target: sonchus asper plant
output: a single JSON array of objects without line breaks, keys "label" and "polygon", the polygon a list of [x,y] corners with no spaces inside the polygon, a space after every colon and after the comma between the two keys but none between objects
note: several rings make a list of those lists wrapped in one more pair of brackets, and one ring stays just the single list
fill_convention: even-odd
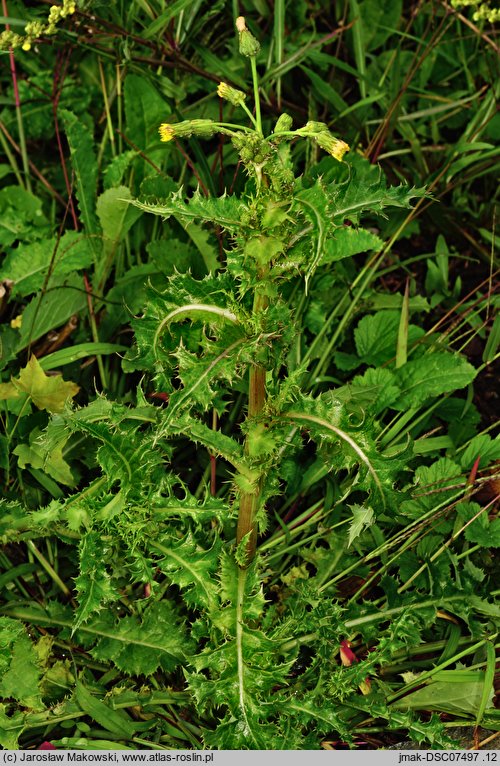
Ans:
[{"label": "sonchus asper plant", "polygon": [[[152,678],[153,687],[188,685],[194,743],[219,749],[317,749],[325,736],[351,743],[354,727],[368,717],[381,719],[389,729],[407,729],[417,738],[443,745],[446,741],[436,720],[424,724],[403,708],[388,703],[390,690],[371,676],[437,618],[434,602],[414,603],[395,593],[388,612],[364,603],[341,607],[329,582],[337,560],[365,529],[379,520],[394,526],[402,502],[394,484],[413,454],[409,441],[385,451],[375,404],[372,413],[349,397],[310,382],[307,364],[290,353],[298,331],[294,297],[298,286],[305,299],[314,289],[317,269],[333,268],[342,259],[380,246],[380,238],[359,224],[364,214],[378,214],[387,206],[406,207],[423,192],[405,186],[387,187],[381,174],[355,161],[343,167],[349,146],[322,122],[311,121],[295,129],[289,116],[282,113],[270,134],[264,134],[256,60],[260,46],[241,17],[237,23],[241,53],[250,60],[255,109],[249,109],[247,94],[221,82],[217,94],[246,115],[247,125],[197,119],[159,126],[163,142],[223,135],[236,151],[247,176],[244,193],[213,198],[176,191],[166,200],[136,200],[138,208],[182,224],[207,223],[223,235],[220,264],[202,279],[177,272],[150,291],[144,314],[133,321],[136,343],[125,362],[127,370],[141,369],[166,404],[153,407],[139,386],[134,408],[100,398],[81,409],[58,407],[37,449],[60,452],[74,433],[96,441],[99,476],[81,492],[28,515],[16,507],[3,520],[2,532],[17,540],[52,534],[79,548],[78,607],[71,628],[97,662],[108,662],[129,677]],[[304,469],[319,476],[336,475],[335,511],[347,515],[324,533],[325,548],[315,547],[323,532],[318,528],[302,564],[276,573],[259,547],[277,499]],[[424,401],[443,390],[435,378],[428,384],[399,359],[398,370],[369,370],[362,392],[374,388],[401,413]],[[295,175],[291,150],[296,141],[311,141],[335,160],[342,172],[307,178]],[[71,625],[71,608],[53,605],[28,618],[43,625]],[[208,453],[216,463],[221,485],[207,488],[206,473],[184,455],[195,445],[201,464]],[[347,640],[358,635],[376,649],[362,662],[353,664]],[[449,354],[457,364],[454,387],[468,385],[475,371]],[[135,730],[132,718],[113,712],[113,733]],[[95,715],[81,683],[75,691],[78,708]],[[305,673],[295,671],[301,650],[313,643]],[[144,599],[131,599],[130,579],[144,585]],[[377,626],[391,614],[390,630],[377,641]],[[295,538],[281,519],[292,552]],[[347,557],[346,572],[352,571],[359,559]],[[15,736],[29,724],[22,717]],[[308,560],[317,573],[306,571]],[[427,519],[427,507],[417,512]]]}]

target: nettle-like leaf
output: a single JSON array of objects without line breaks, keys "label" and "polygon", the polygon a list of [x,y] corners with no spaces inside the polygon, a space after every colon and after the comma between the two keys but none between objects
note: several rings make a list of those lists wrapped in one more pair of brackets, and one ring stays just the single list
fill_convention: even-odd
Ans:
[{"label": "nettle-like leaf", "polygon": [[150,676],[160,667],[169,673],[186,660],[186,656],[194,650],[194,645],[186,633],[185,628],[171,602],[165,600],[158,603],[153,603],[145,609],[141,619],[134,615],[117,619],[108,613],[93,626],[100,631],[102,636],[91,651],[93,658],[106,662],[111,661],[120,670],[129,675],[141,675]]},{"label": "nettle-like leaf", "polygon": [[242,215],[247,209],[246,205],[238,197],[225,195],[217,198],[208,198],[201,195],[197,190],[191,198],[187,199],[182,189],[173,193],[169,200],[154,203],[135,200],[131,201],[132,204],[145,211],[167,219],[172,216],[188,224],[193,221],[207,222],[213,225],[218,225],[230,233],[241,229]]},{"label": "nettle-like leaf", "polygon": [[492,462],[496,460],[500,460],[500,434],[493,439],[489,434],[480,434],[472,439],[467,445],[465,449],[460,455],[460,462],[464,470],[471,469],[478,458],[480,458],[477,468],[485,468]]},{"label": "nettle-like leaf", "polygon": [[356,375],[348,385],[335,389],[335,396],[348,405],[351,404],[369,411],[374,417],[391,405],[399,397],[400,389],[397,383],[395,372],[386,368],[368,368],[363,375]]},{"label": "nettle-like leaf", "polygon": [[461,468],[449,458],[440,458],[429,466],[420,466],[416,469],[414,479],[414,487],[411,500],[405,500],[400,504],[400,509],[403,514],[417,519],[425,512],[437,507],[444,507],[448,501],[454,498],[461,492],[461,488],[465,486],[465,481],[461,478]]},{"label": "nettle-like leaf", "polygon": [[500,519],[489,520],[487,510],[476,503],[464,502],[457,504],[456,510],[463,526],[466,527],[463,534],[466,540],[480,545],[486,548],[496,548],[500,547]]},{"label": "nettle-like leaf", "polygon": [[[398,335],[401,313],[397,311],[380,311],[375,314],[363,317],[358,324],[354,332],[357,354],[366,364],[375,366],[380,365],[395,359],[398,339]],[[408,346],[410,346],[425,334],[425,330],[409,323],[408,330]]]},{"label": "nettle-like leaf", "polygon": [[53,270],[58,274],[68,274],[76,270],[89,267],[92,262],[92,252],[87,238],[75,232],[68,231],[59,240],[55,238],[42,240],[38,242],[20,245],[9,255],[5,258],[0,271],[0,280],[10,280],[14,283],[12,289],[11,297],[26,296],[41,289],[51,264]]},{"label": "nettle-like leaf", "polygon": [[108,603],[117,599],[119,595],[112,583],[108,568],[113,548],[112,542],[105,543],[98,532],[90,532],[81,540],[79,548],[80,573],[75,580],[75,585],[78,595],[78,607],[75,613],[75,620],[73,631],[87,621],[91,615],[100,610]]},{"label": "nettle-like leaf", "polygon": [[414,360],[407,362],[396,371],[396,379],[402,393],[393,405],[394,409],[403,411],[409,408],[418,406],[429,398],[460,389],[470,384],[478,374],[475,368],[460,355],[446,352],[432,352]]}]

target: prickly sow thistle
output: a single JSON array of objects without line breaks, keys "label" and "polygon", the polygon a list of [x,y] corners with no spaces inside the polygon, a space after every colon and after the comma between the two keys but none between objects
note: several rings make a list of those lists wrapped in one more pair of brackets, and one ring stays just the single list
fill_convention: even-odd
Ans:
[{"label": "prickly sow thistle", "polygon": [[[279,284],[288,276],[296,274],[303,264],[304,254],[292,256],[292,243],[301,214],[298,209],[291,215],[297,181],[286,144],[301,138],[311,139],[340,162],[350,147],[332,134],[325,123],[310,121],[301,128],[294,130],[291,116],[282,113],[269,136],[264,134],[261,117],[256,59],[261,47],[247,27],[244,18],[240,17],[236,22],[241,54],[250,60],[255,107],[254,114],[247,106],[245,93],[222,81],[216,90],[219,97],[245,112],[251,126],[201,119],[161,125],[159,129],[161,141],[193,137],[210,138],[218,133],[229,136],[255,187],[239,216],[241,224],[237,245],[233,253],[228,254],[228,270],[238,279],[240,295],[253,294],[252,324],[256,327],[267,327],[266,336],[279,338],[283,335],[278,314],[271,323],[269,318],[272,304],[279,300]],[[247,567],[255,555],[258,525],[264,528],[268,471],[261,459],[275,439],[268,427],[261,422],[270,406],[266,386],[266,374],[272,367],[269,355],[281,352],[268,340],[269,350],[263,347],[249,365],[248,394],[249,399],[247,429],[245,443],[246,464],[241,466],[233,477],[238,511],[237,536],[237,559],[240,566]]]}]

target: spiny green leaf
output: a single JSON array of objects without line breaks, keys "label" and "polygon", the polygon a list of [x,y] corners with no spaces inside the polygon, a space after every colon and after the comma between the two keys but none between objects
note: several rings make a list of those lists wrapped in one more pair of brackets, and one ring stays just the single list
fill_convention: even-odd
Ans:
[{"label": "spiny green leaf", "polygon": [[151,676],[160,666],[166,671],[172,670],[182,662],[193,647],[171,603],[167,601],[154,603],[146,609],[141,620],[132,615],[115,621],[111,615],[107,616],[101,622],[101,626],[116,637],[102,637],[92,651],[92,656],[101,661],[112,661],[118,669],[129,675],[140,675]]},{"label": "spiny green leaf", "polygon": [[365,529],[373,524],[375,520],[374,513],[371,508],[357,505],[351,506],[352,516],[352,520],[349,527],[349,536],[348,545],[350,546],[352,543]]},{"label": "spiny green leaf", "polygon": [[208,198],[201,195],[197,190],[190,199],[186,199],[182,188],[172,194],[169,200],[157,204],[132,200],[130,203],[145,211],[167,219],[172,216],[188,224],[193,221],[209,222],[213,225],[218,225],[228,231],[233,232],[241,228],[242,215],[246,208],[245,204],[235,196],[224,195],[220,197]]},{"label": "spiny green leaf", "polygon": [[3,698],[11,698],[19,701],[21,705],[34,709],[41,709],[42,707],[39,687],[41,672],[36,654],[32,643],[26,632],[22,623],[7,617],[0,617],[0,693]]},{"label": "spiny green leaf", "polygon": [[152,548],[160,552],[163,556],[157,563],[163,573],[167,575],[172,582],[179,586],[183,598],[187,604],[194,607],[199,606],[209,610],[215,609],[218,603],[218,590],[214,575],[217,570],[220,544],[215,544],[209,551],[202,548],[190,532],[181,542],[173,541],[167,537],[152,543]]},{"label": "spiny green leaf", "polygon": [[94,613],[102,609],[105,604],[118,598],[118,594],[111,582],[111,578],[107,569],[109,561],[110,546],[103,543],[99,534],[95,532],[90,532],[82,540],[79,547],[80,565],[80,575],[74,580],[78,596],[79,605],[75,613],[74,633]]}]

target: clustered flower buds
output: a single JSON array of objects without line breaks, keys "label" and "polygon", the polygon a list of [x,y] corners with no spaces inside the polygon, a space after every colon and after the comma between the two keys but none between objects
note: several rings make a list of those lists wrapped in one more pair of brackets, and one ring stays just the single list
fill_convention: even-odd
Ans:
[{"label": "clustered flower buds", "polygon": [[23,35],[16,34],[10,30],[6,30],[0,34],[0,50],[12,49],[20,47],[25,51],[29,51],[34,41],[42,36],[55,34],[57,30],[57,24],[68,16],[74,14],[76,10],[76,4],[75,0],[63,0],[62,6],[58,6],[54,5],[50,7],[49,14],[46,22],[39,21],[27,22]]},{"label": "clustered flower buds", "polygon": [[241,16],[236,19],[236,27],[239,34],[239,52],[246,57],[256,57],[260,51],[260,45],[258,41],[251,33],[246,26],[245,18]]},{"label": "clustered flower buds", "polygon": [[224,82],[220,82],[220,83],[217,89],[217,94],[222,98],[228,101],[235,106],[241,106],[244,102],[246,98],[246,94],[243,92],[230,86]]},{"label": "clustered flower buds", "polygon": [[481,0],[451,0],[451,4],[453,8],[460,9],[471,6],[476,8],[472,17],[475,22],[485,20],[492,24],[500,21],[500,9],[496,8],[492,8],[489,2],[481,2]]}]

